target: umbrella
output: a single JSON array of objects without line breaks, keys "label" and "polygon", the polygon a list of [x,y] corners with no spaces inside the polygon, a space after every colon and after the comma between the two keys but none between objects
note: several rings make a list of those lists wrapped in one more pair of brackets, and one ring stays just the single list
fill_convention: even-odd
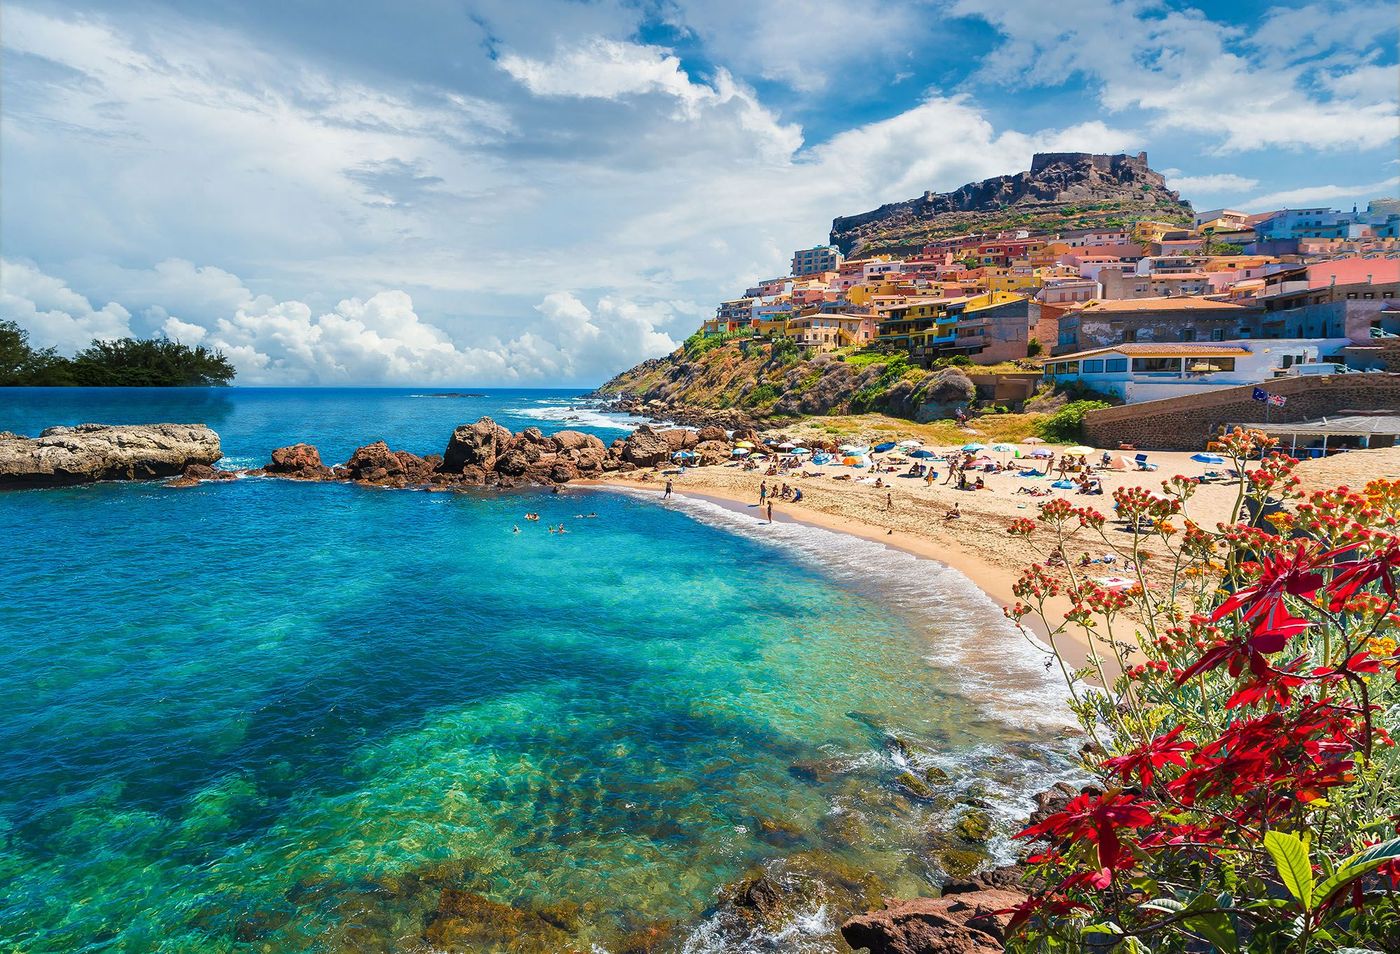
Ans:
[{"label": "umbrella", "polygon": [[798,446],[791,442],[784,442],[776,445],[779,449],[788,450]]},{"label": "umbrella", "polygon": [[887,452],[892,450],[898,445],[894,442],[885,442],[875,446],[873,449],[876,452]]},{"label": "umbrella", "polygon": [[691,451],[681,450],[676,452],[672,455],[674,459],[692,459],[699,456]]},{"label": "umbrella", "polygon": [[1030,437],[1023,440],[1022,443],[1032,445],[1041,444],[1046,442],[1044,440],[1036,437]]},{"label": "umbrella", "polygon": [[1204,464],[1221,465],[1225,463],[1224,458],[1219,455],[1208,453],[1198,453],[1191,456],[1190,460]]},{"label": "umbrella", "polygon": [[962,451],[971,453],[983,450],[986,445],[974,442],[964,445],[961,449]]},{"label": "umbrella", "polygon": [[858,456],[869,453],[869,448],[864,446],[852,445],[844,445],[839,448],[843,454],[855,455]]},{"label": "umbrella", "polygon": [[736,448],[744,448],[751,449],[755,446],[752,442],[744,440],[735,443]]},{"label": "umbrella", "polygon": [[868,463],[864,457],[857,455],[851,455],[842,458],[842,464],[853,467],[865,467]]},{"label": "umbrella", "polygon": [[898,442],[897,446],[906,447],[917,447],[922,446],[922,442],[916,439],[906,439]]},{"label": "umbrella", "polygon": [[1016,449],[1015,445],[1004,443],[999,443],[992,445],[991,450],[997,453],[1010,453],[1015,451]]},{"label": "umbrella", "polygon": [[910,456],[914,458],[926,459],[935,457],[936,455],[930,451],[921,449],[912,452]]},{"label": "umbrella", "polygon": [[1032,453],[1032,457],[1040,459],[1045,459],[1053,456],[1052,452],[1042,449],[1037,449]]},{"label": "umbrella", "polygon": [[1077,455],[1086,455],[1094,452],[1094,448],[1083,445],[1076,445],[1066,449],[1063,453]]},{"label": "umbrella", "polygon": [[795,456],[801,456],[811,454],[810,450],[804,447],[794,447],[790,453]]},{"label": "umbrella", "polygon": [[751,451],[747,448],[736,446],[732,451],[732,456],[747,456]]}]

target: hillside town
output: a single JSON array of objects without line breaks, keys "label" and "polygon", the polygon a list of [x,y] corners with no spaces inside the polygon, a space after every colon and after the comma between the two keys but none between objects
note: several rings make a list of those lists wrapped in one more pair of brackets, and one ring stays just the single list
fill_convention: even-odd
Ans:
[{"label": "hillside town", "polygon": [[1384,199],[1347,211],[1319,207],[1248,214],[1224,207],[1196,213],[1191,226],[1147,219],[1092,228],[1049,230],[1020,229],[937,238],[910,254],[860,254],[847,259],[836,244],[796,250],[788,274],[758,281],[731,300],[722,301],[700,334],[791,341],[805,353],[905,352],[910,363],[926,368],[966,364],[1038,371],[1045,382],[1089,391],[1128,405],[1284,378],[1400,369],[1400,200]]}]

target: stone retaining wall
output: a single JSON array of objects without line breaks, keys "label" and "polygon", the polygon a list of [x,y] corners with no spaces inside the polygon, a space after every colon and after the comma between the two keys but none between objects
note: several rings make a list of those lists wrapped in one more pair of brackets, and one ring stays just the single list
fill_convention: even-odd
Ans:
[{"label": "stone retaining wall", "polygon": [[1222,425],[1232,424],[1300,422],[1350,411],[1400,411],[1400,373],[1368,373],[1310,377],[1276,378],[1258,386],[1270,393],[1287,396],[1285,407],[1272,407],[1253,399],[1253,385],[1091,411],[1084,418],[1085,443],[1101,447],[1114,447],[1125,442],[1145,450],[1201,450]]}]

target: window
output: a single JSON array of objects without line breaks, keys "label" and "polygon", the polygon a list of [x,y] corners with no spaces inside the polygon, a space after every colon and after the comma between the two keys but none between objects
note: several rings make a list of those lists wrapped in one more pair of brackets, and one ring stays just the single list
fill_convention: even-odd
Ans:
[{"label": "window", "polygon": [[1104,359],[1087,359],[1082,362],[1082,370],[1084,374],[1096,374],[1103,373],[1105,363]]},{"label": "window", "polygon": [[1136,373],[1151,373],[1176,372],[1180,370],[1181,362],[1179,358],[1151,357],[1147,358],[1136,358],[1132,360],[1132,370]]},{"label": "window", "polygon": [[1128,371],[1128,359],[1124,358],[1116,358],[1114,359],[1106,359],[1105,364],[1105,373],[1122,373]]},{"label": "window", "polygon": [[1181,341],[1186,342],[1192,342],[1196,341],[1196,330],[1191,328],[1183,329]]},{"label": "window", "polygon": [[1220,341],[1224,340],[1224,329],[1217,328],[1211,331],[1211,341]]}]

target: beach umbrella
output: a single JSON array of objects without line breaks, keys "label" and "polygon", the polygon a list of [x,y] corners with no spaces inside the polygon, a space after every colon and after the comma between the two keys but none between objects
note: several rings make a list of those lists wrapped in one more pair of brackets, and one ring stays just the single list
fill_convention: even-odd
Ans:
[{"label": "beach umbrella", "polygon": [[962,451],[970,453],[978,452],[984,449],[986,445],[974,442],[964,445],[961,449]]},{"label": "beach umbrella", "polygon": [[1076,445],[1066,449],[1063,453],[1077,455],[1085,455],[1093,453],[1095,449],[1084,445]]},{"label": "beach umbrella", "polygon": [[755,445],[751,442],[746,440],[742,440],[735,443],[735,448],[740,448],[753,449]]},{"label": "beach umbrella", "polygon": [[863,456],[857,455],[848,455],[841,460],[844,465],[858,468],[867,466],[868,462]]},{"label": "beach umbrella", "polygon": [[910,457],[924,459],[932,458],[936,456],[933,452],[923,449],[922,449],[911,452]]},{"label": "beach umbrella", "polygon": [[840,451],[844,454],[859,456],[869,453],[869,448],[865,446],[855,445],[844,445],[840,447]]},{"label": "beach umbrella", "polygon": [[875,446],[873,449],[876,452],[887,452],[892,450],[898,445],[894,442],[885,442]]},{"label": "beach umbrella", "polygon": [[1052,457],[1053,455],[1051,451],[1043,449],[1037,449],[1032,453],[1032,457],[1040,459],[1044,459]]},{"label": "beach umbrella", "polygon": [[798,446],[791,442],[784,442],[776,445],[779,449],[788,450]]},{"label": "beach umbrella", "polygon": [[810,450],[804,447],[794,447],[790,453],[795,456],[802,456],[811,454]]},{"label": "beach umbrella", "polygon": [[899,441],[896,446],[905,447],[918,447],[922,446],[922,442],[913,438]]},{"label": "beach umbrella", "polygon": [[1219,455],[1208,453],[1198,453],[1191,456],[1191,460],[1199,463],[1213,465],[1221,465],[1225,463],[1224,458]]},{"label": "beach umbrella", "polygon": [[731,454],[736,457],[750,455],[750,451],[748,448],[740,447],[736,447],[732,450]]},{"label": "beach umbrella", "polygon": [[1032,445],[1041,444],[1046,442],[1044,440],[1036,437],[1030,437],[1023,440],[1022,443]]},{"label": "beach umbrella", "polygon": [[676,452],[672,455],[674,459],[692,459],[699,456],[691,451],[681,450]]},{"label": "beach umbrella", "polygon": [[1002,442],[990,446],[993,452],[1005,455],[1016,453],[1017,449],[1015,445]]}]

